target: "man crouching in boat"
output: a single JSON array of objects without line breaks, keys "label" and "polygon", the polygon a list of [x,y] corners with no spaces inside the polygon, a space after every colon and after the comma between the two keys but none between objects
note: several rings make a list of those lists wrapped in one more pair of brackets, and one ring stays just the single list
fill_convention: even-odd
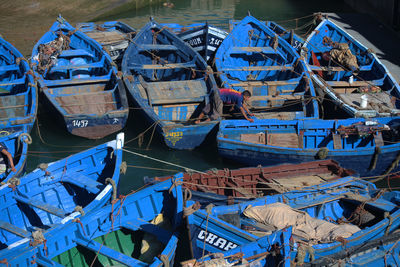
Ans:
[{"label": "man crouching in boat", "polygon": [[251,94],[247,89],[241,93],[232,89],[222,88],[218,90],[220,94],[219,93],[220,98],[214,95],[214,106],[209,102],[204,108],[198,118],[195,122],[196,124],[200,123],[200,122],[205,115],[208,115],[208,118],[204,121],[216,120],[223,112],[223,105],[230,105],[231,107],[229,111],[232,112],[236,109],[240,110],[241,113],[245,119],[251,122],[254,122],[254,120],[246,115],[254,116],[242,102],[247,101],[251,98]]},{"label": "man crouching in boat", "polygon": [[[17,172],[16,171],[11,153],[9,152],[8,151],[6,145],[2,142],[0,142],[0,151],[2,155],[1,154],[0,161],[0,174],[6,172],[7,168],[7,166],[6,162],[8,161],[8,163],[10,166],[12,171],[15,172]],[[7,158],[6,160],[4,157],[4,156]]]}]

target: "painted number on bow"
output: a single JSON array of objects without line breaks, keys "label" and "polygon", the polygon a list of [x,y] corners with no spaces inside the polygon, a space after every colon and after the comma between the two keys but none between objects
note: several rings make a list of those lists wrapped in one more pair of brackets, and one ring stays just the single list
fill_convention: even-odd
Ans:
[{"label": "painted number on bow", "polygon": [[88,126],[88,120],[74,120],[73,119],[72,124],[74,127],[83,128]]}]

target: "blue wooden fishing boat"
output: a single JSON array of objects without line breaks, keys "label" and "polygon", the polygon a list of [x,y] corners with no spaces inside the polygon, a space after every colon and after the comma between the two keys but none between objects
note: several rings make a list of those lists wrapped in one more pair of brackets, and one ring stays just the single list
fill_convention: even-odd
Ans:
[{"label": "blue wooden fishing boat", "polygon": [[86,34],[86,35],[100,43],[105,51],[109,54],[112,60],[119,63],[122,59],[124,53],[130,42],[136,34],[136,30],[127,24],[119,21],[108,21],[101,24],[97,24],[92,22],[80,23],[77,24],[76,27],[80,31]]},{"label": "blue wooden fishing boat", "polygon": [[46,107],[50,108],[66,126],[67,130],[74,135],[92,139],[98,139],[120,130],[124,127],[129,113],[129,108],[123,83],[116,74],[117,70],[110,57],[97,42],[74,28],[60,16],[48,32],[43,36],[33,48],[31,64],[33,69],[36,73]]},{"label": "blue wooden fishing boat", "polygon": [[328,257],[324,257],[305,264],[302,266],[332,266],[340,262],[341,266],[354,267],[359,267],[364,266],[368,267],[385,266],[398,266],[400,262],[400,246],[399,242],[400,238],[400,232],[397,230],[389,235],[373,240],[364,244],[352,247],[343,251],[333,254]]},{"label": "blue wooden fishing boat", "polygon": [[394,116],[400,114],[400,86],[382,63],[372,51],[363,45],[353,37],[330,20],[321,18],[319,24],[306,40],[302,54],[307,61],[309,71],[313,73],[312,76],[316,84],[316,88],[320,95],[325,95],[350,115],[356,117]]},{"label": "blue wooden fishing boat", "polygon": [[[222,169],[214,169],[201,173],[185,172],[182,179],[184,188],[190,190],[191,199],[200,203],[204,207],[210,203],[217,205],[224,205],[242,202],[268,195],[287,192],[293,190],[299,190],[303,188],[351,175],[356,173],[351,170],[342,168],[338,163],[332,160],[319,160],[317,161],[308,162],[297,164],[281,164],[276,166],[264,167],[259,166],[250,168],[230,169],[226,168]],[[162,177],[144,177],[144,184],[170,179],[174,176],[164,176]]]},{"label": "blue wooden fishing boat", "polygon": [[167,146],[176,149],[193,149],[202,143],[210,132],[217,124],[218,120],[211,121],[198,124],[193,123],[207,103],[213,103],[215,97],[220,97],[212,73],[200,55],[175,35],[151,19],[138,33],[125,53],[122,64],[122,69],[126,86],[135,105],[144,115],[147,121],[156,128],[158,132],[162,135]]},{"label": "blue wooden fishing boat", "polygon": [[298,53],[289,44],[261,22],[249,15],[237,24],[224,40],[218,49],[215,56],[215,65],[223,87],[230,88],[240,91],[248,90],[252,95],[247,104],[254,113],[256,117],[261,119],[274,118],[285,119],[308,118],[319,118],[318,104],[315,98],[316,94],[304,61],[300,59]]},{"label": "blue wooden fishing boat", "polygon": [[206,22],[207,23],[197,23],[185,26],[178,24],[172,23],[160,24],[169,28],[169,30],[173,32],[185,42],[188,44],[203,57],[210,66],[213,65],[214,60],[216,51],[221,43],[225,39],[228,34],[227,32],[214,26],[210,25]]},{"label": "blue wooden fishing boat", "polygon": [[73,155],[61,160],[47,164],[40,164],[38,168],[18,180],[12,179],[0,187],[1,204],[0,213],[0,254],[22,244],[27,244],[30,239],[32,232],[37,230],[44,231],[54,228],[59,228],[67,222],[75,220],[81,215],[103,206],[111,198],[111,194],[116,195],[116,187],[119,181],[121,160],[122,162],[123,133],[119,133],[117,139]]},{"label": "blue wooden fishing boat", "polygon": [[6,182],[15,177],[19,177],[23,175],[25,171],[26,159],[27,161],[28,145],[32,142],[31,138],[27,132],[28,124],[23,126],[22,131],[20,126],[13,128],[9,128],[0,130],[0,143],[5,146],[7,150],[11,155],[13,159],[13,163],[16,171],[12,171],[11,166],[9,162],[7,157],[2,153],[0,153],[0,182]]},{"label": "blue wooden fishing boat", "polygon": [[11,44],[2,38],[0,36],[0,128],[3,129],[19,127],[22,129],[25,125],[27,126],[25,130],[29,133],[36,118],[37,110],[37,91],[36,84],[34,80],[32,72],[27,61],[19,51]]},{"label": "blue wooden fishing boat", "polygon": [[[317,259],[328,257],[343,250],[367,243],[372,240],[385,236],[396,230],[400,223],[400,212],[398,208],[399,192],[387,192],[377,189],[373,183],[368,182],[350,177],[346,177],[333,182],[317,185],[302,190],[289,192],[284,194],[264,197],[256,200],[228,206],[209,207],[204,210],[198,210],[188,217],[188,221],[190,232],[190,238],[195,258],[199,258],[208,253],[223,252],[253,242],[258,242],[259,236],[267,236],[278,230],[288,230],[291,226],[291,248],[290,255],[281,255],[285,258],[289,257],[292,261],[296,260],[300,266],[303,262],[309,262],[311,258]],[[306,227],[300,228],[304,215],[311,222],[310,231]],[[299,215],[295,223],[288,217],[291,211]],[[269,222],[266,218],[273,219]]]},{"label": "blue wooden fishing boat", "polygon": [[[70,221],[62,225],[60,229],[51,229],[43,232],[43,238],[47,243],[36,243],[31,246],[26,243],[18,248],[0,251],[0,259],[6,258],[9,264],[20,264],[24,266],[72,266],[114,266],[118,265],[131,266],[173,266],[176,248],[178,241],[178,233],[177,229],[181,224],[182,220],[183,204],[181,186],[176,184],[178,177],[171,179],[122,198],[118,198],[115,202],[99,209],[89,212],[80,218],[78,222]],[[145,233],[142,239],[141,231]],[[35,242],[34,238],[31,242]]]},{"label": "blue wooden fishing boat", "polygon": [[312,161],[316,159],[332,159],[338,162],[342,167],[354,170],[362,177],[369,176],[385,175],[399,170],[398,164],[400,151],[399,117],[381,117],[383,118],[366,119],[358,118],[342,120],[294,120],[290,121],[272,120],[260,120],[254,123],[248,123],[243,120],[235,120],[223,121],[220,125],[220,129],[217,137],[219,154],[223,156],[243,163],[252,166],[260,164],[264,166],[278,165],[283,162],[290,163],[296,163]]}]

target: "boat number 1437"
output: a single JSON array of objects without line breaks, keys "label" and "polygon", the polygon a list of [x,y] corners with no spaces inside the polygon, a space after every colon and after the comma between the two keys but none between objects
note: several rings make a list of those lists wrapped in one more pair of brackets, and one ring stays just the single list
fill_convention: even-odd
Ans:
[{"label": "boat number 1437", "polygon": [[73,127],[76,127],[83,128],[88,126],[88,120],[73,120],[72,123]]}]

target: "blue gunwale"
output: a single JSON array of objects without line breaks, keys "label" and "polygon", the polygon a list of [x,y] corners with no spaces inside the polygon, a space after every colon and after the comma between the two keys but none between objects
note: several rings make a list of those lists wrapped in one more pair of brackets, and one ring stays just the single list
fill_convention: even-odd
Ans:
[{"label": "blue gunwale", "polygon": [[[65,124],[68,131],[72,134],[91,139],[98,139],[120,130],[124,127],[129,113],[128,103],[121,79],[116,75],[117,70],[109,55],[102,49],[101,45],[81,32],[76,30],[60,16],[47,33],[43,35],[33,48],[31,64],[36,74],[39,78],[38,82],[45,100],[49,104],[49,108],[59,114],[59,119]],[[72,33],[70,37],[70,49],[62,51],[57,60],[56,64],[39,74],[38,62],[39,45],[48,43],[57,38],[57,32],[61,32],[65,35]],[[87,63],[72,63],[73,59]],[[85,73],[76,75],[76,71],[82,71]]]},{"label": "blue gunwale", "polygon": [[[135,193],[113,203],[89,212],[84,216],[80,217],[80,221],[82,225],[73,221],[69,221],[62,225],[60,229],[50,229],[44,232],[44,236],[46,239],[47,250],[45,251],[42,244],[35,246],[31,246],[25,243],[18,248],[7,251],[4,255],[9,259],[8,262],[13,264],[28,262],[34,255],[37,259],[37,262],[44,266],[59,266],[60,264],[56,262],[56,257],[70,249],[80,245],[112,259],[120,263],[124,263],[133,266],[163,266],[163,257],[173,266],[175,254],[178,241],[178,227],[182,225],[183,203],[182,190],[181,185],[175,185],[182,175],[178,174],[174,178],[143,189]],[[94,240],[94,239],[122,229],[132,231],[141,230],[147,233],[154,235],[163,243],[164,247],[160,255],[156,255],[151,263],[146,263],[117,251],[112,248],[104,246]],[[163,213],[165,217],[169,219],[172,227],[171,231],[162,229],[150,223],[159,213]]]},{"label": "blue gunwale", "polygon": [[[140,30],[126,51],[122,64],[122,70],[126,87],[134,104],[140,111],[148,122],[155,127],[157,131],[164,139],[166,145],[171,148],[178,149],[193,149],[202,144],[213,128],[218,124],[218,120],[198,124],[194,124],[194,120],[200,113],[204,104],[213,101],[211,95],[218,92],[215,81],[211,73],[206,73],[207,65],[198,53],[172,33],[154,21],[150,21]],[[159,52],[161,63],[154,64],[151,57]],[[153,32],[157,32],[157,44],[153,44]],[[175,96],[173,90],[178,89],[180,93]],[[162,45],[169,49],[160,49]],[[157,78],[152,77],[154,72]]]},{"label": "blue gunwale", "polygon": [[[323,91],[321,94],[327,94],[334,102],[350,115],[354,117],[369,117],[398,116],[400,107],[400,86],[385,66],[373,52],[362,44],[351,35],[327,18],[324,18],[308,37],[304,44],[301,54],[307,61],[307,68],[316,84],[316,87]],[[324,37],[329,37],[333,42],[342,43],[348,43],[350,49],[353,55],[357,56],[357,62],[360,68],[359,74],[355,74],[348,70],[341,68],[338,70],[329,70],[334,74],[329,77],[326,76],[326,70],[322,71],[324,77],[320,77],[316,72],[320,70],[318,66],[314,66],[312,62],[312,52],[316,54],[317,59],[321,62],[321,53],[330,51],[333,46],[321,44]],[[392,108],[385,110],[377,110],[369,106],[363,109],[356,105],[351,105],[336,93],[334,87],[335,83],[342,83],[342,87],[348,87],[354,91],[361,86],[375,85],[379,86],[384,93],[395,98]],[[350,76],[353,76],[353,85],[349,83]],[[363,93],[371,96],[374,97],[374,93]],[[355,85],[358,83],[362,84],[359,86]],[[328,67],[322,63],[323,67]]]},{"label": "blue gunwale", "polygon": [[[291,121],[269,120],[259,120],[252,124],[242,121],[223,121],[220,125],[220,129],[217,137],[219,153],[223,156],[243,163],[247,165],[254,166],[260,164],[267,166],[277,165],[283,162],[292,163],[297,163],[311,161],[318,159],[317,154],[322,147],[328,147],[327,158],[337,161],[344,168],[352,169],[359,173],[361,177],[382,175],[395,160],[400,151],[400,144],[397,139],[393,141],[388,140],[383,146],[380,146],[380,152],[376,160],[375,168],[371,168],[376,149],[374,138],[370,135],[364,138],[351,136],[348,138],[340,138],[342,149],[335,149],[332,134],[340,126],[347,126],[357,123],[368,121],[368,119],[355,118],[344,120],[295,120]],[[304,131],[302,139],[303,141],[303,148],[286,147],[251,143],[240,140],[240,134],[253,133],[253,134],[262,132],[269,133],[286,133],[299,134],[301,130]],[[399,117],[385,117],[372,119],[380,125],[387,124],[395,126],[399,121]],[[390,171],[395,172],[399,170],[399,166]]]}]

